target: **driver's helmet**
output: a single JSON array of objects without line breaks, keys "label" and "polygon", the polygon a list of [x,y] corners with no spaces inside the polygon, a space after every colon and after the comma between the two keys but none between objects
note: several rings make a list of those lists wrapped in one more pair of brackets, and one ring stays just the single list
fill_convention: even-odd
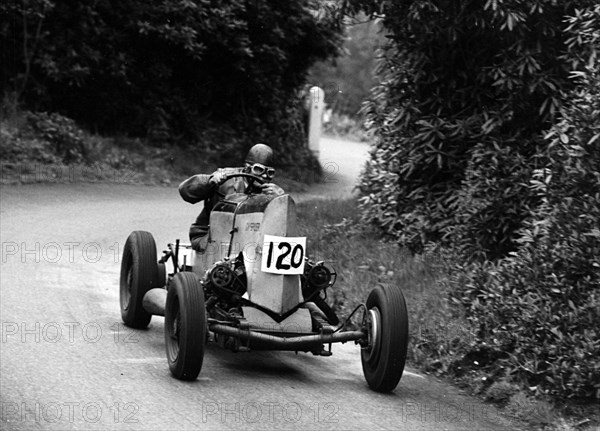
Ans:
[{"label": "driver's helmet", "polygon": [[268,145],[262,144],[257,144],[250,148],[245,160],[245,171],[254,175],[262,177],[266,180],[270,180],[274,177],[275,169],[271,165],[273,154],[273,150]]}]

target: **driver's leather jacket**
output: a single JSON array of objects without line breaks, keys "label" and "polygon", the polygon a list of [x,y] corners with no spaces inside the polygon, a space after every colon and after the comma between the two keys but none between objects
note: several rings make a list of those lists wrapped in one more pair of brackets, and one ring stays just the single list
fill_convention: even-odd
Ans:
[{"label": "driver's leather jacket", "polygon": [[[178,188],[181,196],[185,201],[194,204],[204,200],[204,207],[190,228],[189,234],[191,243],[193,248],[198,251],[202,251],[201,239],[208,234],[210,212],[215,205],[228,194],[245,192],[247,185],[246,181],[241,177],[233,178],[224,182],[224,183],[216,187],[210,180],[216,172],[210,175],[206,174],[194,175],[181,183]],[[244,168],[223,168],[222,170],[227,174],[241,173]]]}]

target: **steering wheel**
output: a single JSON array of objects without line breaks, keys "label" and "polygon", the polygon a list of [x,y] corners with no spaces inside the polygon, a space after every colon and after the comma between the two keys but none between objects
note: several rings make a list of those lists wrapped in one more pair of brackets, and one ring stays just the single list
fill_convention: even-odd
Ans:
[{"label": "steering wheel", "polygon": [[[253,174],[245,173],[232,173],[234,174],[229,174],[224,177],[224,182],[237,177],[244,177],[255,181],[260,185],[264,185],[267,181],[261,177]],[[250,194],[250,192],[252,188],[253,182],[246,190],[246,194]]]}]

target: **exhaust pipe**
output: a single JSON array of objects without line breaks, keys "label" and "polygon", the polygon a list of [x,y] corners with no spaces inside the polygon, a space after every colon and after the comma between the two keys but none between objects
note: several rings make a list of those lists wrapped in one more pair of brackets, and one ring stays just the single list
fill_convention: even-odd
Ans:
[{"label": "exhaust pipe", "polygon": [[297,336],[289,337],[277,336],[254,331],[241,329],[221,324],[209,324],[209,330],[215,333],[229,336],[237,338],[243,341],[249,341],[251,348],[258,350],[262,348],[267,350],[271,349],[297,351],[309,351],[322,344],[352,341],[363,339],[366,335],[361,331],[347,331],[328,334],[318,334]]},{"label": "exhaust pipe", "polygon": [[142,305],[145,310],[152,315],[165,316],[165,311],[167,294],[167,290],[163,288],[153,288],[148,291],[144,296],[142,301]]}]

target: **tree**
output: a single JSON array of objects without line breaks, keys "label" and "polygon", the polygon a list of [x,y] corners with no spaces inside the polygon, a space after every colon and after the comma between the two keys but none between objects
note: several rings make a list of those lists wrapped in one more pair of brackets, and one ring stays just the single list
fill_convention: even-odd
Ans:
[{"label": "tree", "polygon": [[292,129],[286,116],[292,112],[295,92],[303,83],[308,69],[316,60],[335,54],[340,41],[340,26],[331,14],[317,14],[318,3],[312,1],[298,0],[283,2],[272,0],[163,0],[150,2],[139,0],[112,1],[108,0],[26,0],[22,2],[1,3],[0,42],[7,49],[0,70],[0,79],[6,91],[17,91],[29,108],[61,112],[96,130],[145,136],[161,131],[161,137],[195,142],[209,123],[234,125],[243,133],[258,134],[268,130],[278,135],[275,140],[284,140],[278,129]]},{"label": "tree", "polygon": [[464,348],[469,352],[484,348],[502,351],[504,358],[494,363],[489,375],[498,374],[561,399],[568,397],[600,398],[600,369],[597,358],[600,354],[600,335],[596,323],[600,317],[600,23],[600,4],[576,10],[566,21],[565,42],[570,52],[563,58],[572,65],[571,79],[576,87],[566,95],[556,122],[544,135],[547,154],[546,162],[533,172],[530,183],[531,190],[538,195],[540,203],[519,231],[517,251],[495,263],[477,263],[453,274],[451,295],[477,329],[477,340]]},{"label": "tree", "polygon": [[418,252],[427,241],[455,241],[472,257],[499,257],[515,248],[518,229],[537,199],[523,184],[536,164],[542,145],[541,132],[552,124],[560,105],[560,92],[573,87],[568,78],[569,65],[562,57],[566,51],[562,17],[591,2],[586,0],[559,2],[548,0],[505,1],[403,0],[394,2],[374,1],[349,1],[346,5],[349,11],[360,9],[380,14],[391,38],[379,70],[382,82],[373,92],[372,99],[363,109],[368,126],[378,138],[360,184],[363,218]]},{"label": "tree", "polygon": [[550,394],[560,401],[566,397],[600,398],[600,334],[596,328],[600,313],[600,112],[600,6],[597,1],[508,0],[468,1],[395,1],[391,2],[357,1],[348,6],[385,14],[385,23],[393,37],[381,70],[385,78],[365,108],[371,128],[378,136],[361,183],[364,218],[419,252],[428,240],[451,244],[457,262],[448,281],[450,298],[469,323],[474,337],[464,342],[459,340],[453,351],[456,356],[483,355],[490,357],[484,368],[488,381],[511,381],[540,394]]}]

